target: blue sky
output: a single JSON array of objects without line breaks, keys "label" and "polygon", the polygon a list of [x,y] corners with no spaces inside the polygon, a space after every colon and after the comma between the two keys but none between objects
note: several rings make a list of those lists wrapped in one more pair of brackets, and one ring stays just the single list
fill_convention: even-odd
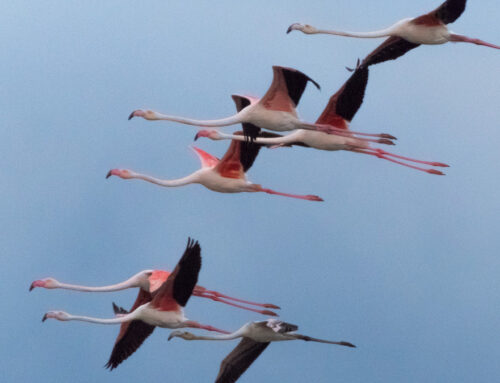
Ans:
[{"label": "blue sky", "polygon": [[[248,175],[252,181],[283,192],[321,195],[325,203],[313,203],[266,195],[212,193],[199,185],[167,190],[146,183],[104,178],[109,168],[125,167],[167,178],[181,177],[199,168],[198,161],[188,148],[197,128],[168,123],[126,119],[131,110],[144,107],[204,119],[221,117],[234,113],[231,93],[264,94],[272,79],[271,65],[293,66],[321,83],[321,92],[308,87],[298,109],[301,118],[312,122],[349,75],[345,68],[374,49],[381,41],[284,33],[291,22],[307,22],[319,27],[355,30],[380,29],[403,17],[416,16],[439,6],[434,0],[410,1],[277,1],[227,2],[188,1],[102,2],[4,2],[0,7],[2,138],[1,235],[3,296],[0,366],[6,381],[70,382],[156,380],[195,382],[214,380],[221,360],[237,343],[167,341],[169,330],[158,329],[136,353],[112,373],[104,369],[119,328],[74,322],[39,321],[45,311],[53,309],[100,317],[112,316],[111,301],[129,308],[135,298],[135,291],[95,295],[60,290],[27,292],[32,280],[50,276],[66,282],[97,285],[118,282],[145,268],[174,268],[189,235],[202,244],[203,265],[198,283],[236,296],[280,304],[282,319],[299,325],[301,332],[312,336],[350,341],[358,346],[356,350],[297,342],[272,344],[240,381],[330,382],[334,379],[345,382],[490,382],[499,376],[500,309],[499,203],[499,51],[462,43],[418,48],[397,61],[372,67],[364,104],[351,124],[353,130],[391,133],[399,138],[394,153],[449,163],[445,178],[428,175],[372,158],[344,152],[333,153],[303,149],[263,150]],[[497,0],[470,1],[466,11],[452,27],[452,31],[500,44]],[[189,318],[230,330],[263,317],[194,297],[185,310]],[[202,141],[197,145],[220,157],[229,143]]]}]

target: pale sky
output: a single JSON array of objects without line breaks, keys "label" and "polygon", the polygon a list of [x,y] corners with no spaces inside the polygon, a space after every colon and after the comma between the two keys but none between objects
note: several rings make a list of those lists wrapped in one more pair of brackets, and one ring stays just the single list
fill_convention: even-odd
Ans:
[{"label": "pale sky", "polygon": [[[261,1],[242,2],[168,1],[4,2],[0,7],[2,137],[0,141],[2,278],[4,286],[0,356],[2,380],[12,382],[108,382],[139,381],[202,382],[215,380],[221,361],[238,342],[166,342],[170,331],[158,328],[136,353],[111,373],[105,369],[119,327],[41,320],[47,310],[58,309],[81,315],[112,317],[111,301],[130,308],[137,291],[97,294],[41,289],[28,293],[30,281],[49,276],[71,283],[102,285],[119,282],[146,268],[172,269],[182,254],[188,235],[201,241],[203,264],[199,279],[200,285],[243,298],[279,304],[281,319],[299,325],[301,334],[353,342],[357,349],[299,342],[273,343],[241,378],[241,382],[493,382],[500,374],[500,277],[499,234],[500,144],[500,52],[468,44],[419,47],[402,58],[372,67],[364,103],[352,123],[352,130],[391,133],[399,138],[394,153],[451,164],[444,177],[432,176],[377,159],[346,152],[326,152],[303,148],[263,150],[248,174],[249,180],[283,192],[320,195],[326,202],[315,203],[261,194],[220,195],[197,185],[168,190],[143,182],[104,178],[109,169],[121,166],[165,178],[181,178],[200,167],[189,147],[198,128],[169,123],[126,119],[131,111],[140,107],[201,119],[220,118],[234,113],[233,92],[263,96],[272,79],[272,64],[297,68],[319,82],[323,89],[307,88],[297,111],[304,120],[315,121],[331,96],[350,76],[346,69],[383,41],[284,33],[292,22],[302,22],[329,29],[372,30],[383,28],[402,18],[420,15],[439,6],[437,1]],[[451,26],[454,32],[500,44],[499,5],[497,0],[470,1],[464,14]],[[248,321],[267,318],[199,298],[192,298],[185,309],[188,318],[232,331]],[[197,146],[221,157],[230,143],[199,140]]]}]

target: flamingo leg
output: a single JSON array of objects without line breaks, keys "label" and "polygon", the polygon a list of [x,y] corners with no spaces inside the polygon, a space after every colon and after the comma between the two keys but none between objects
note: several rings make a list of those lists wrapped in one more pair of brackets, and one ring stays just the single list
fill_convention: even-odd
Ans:
[{"label": "flamingo leg", "polygon": [[404,166],[431,174],[440,175],[445,175],[442,172],[434,169],[429,169],[423,168],[402,162],[388,157],[384,154],[375,151],[375,152],[370,151],[363,149],[353,149],[352,151],[373,156]]},{"label": "flamingo leg", "polygon": [[485,41],[479,39],[466,37],[466,36],[454,34],[450,34],[450,41],[455,42],[462,42],[473,43],[473,44],[485,46],[497,49],[500,49],[500,46],[485,42]]},{"label": "flamingo leg", "polygon": [[378,134],[372,133],[368,133],[353,131],[335,127],[331,125],[319,124],[305,124],[308,126],[313,127],[320,131],[330,134],[336,134],[346,136],[351,136],[351,134],[368,137],[385,138],[383,139],[397,140],[397,138],[392,135],[385,133]]},{"label": "flamingo leg", "polygon": [[269,310],[262,310],[251,308],[241,305],[234,303],[228,301],[213,295],[208,294],[203,296],[203,294],[198,296],[205,298],[211,299],[211,300],[223,303],[232,306],[242,309],[258,313],[263,315],[274,316],[278,316],[277,314]]},{"label": "flamingo leg", "polygon": [[203,293],[212,295],[229,300],[235,301],[240,303],[267,308],[276,309],[280,309],[280,307],[273,304],[265,303],[258,303],[240,299],[228,296],[224,294],[220,293],[216,291],[206,290],[204,290]]},{"label": "flamingo leg", "polygon": [[306,200],[311,201],[323,201],[323,199],[317,196],[313,195],[298,195],[278,192],[276,191],[258,186],[258,188],[254,191],[260,192],[264,192],[268,194],[272,194],[277,195],[293,198]]},{"label": "flamingo leg", "polygon": [[381,149],[373,149],[377,152],[382,154],[386,156],[391,156],[400,159],[412,162],[428,165],[439,167],[449,167],[449,165],[443,163],[437,162],[424,161],[411,158],[398,155],[393,153],[387,152]]}]

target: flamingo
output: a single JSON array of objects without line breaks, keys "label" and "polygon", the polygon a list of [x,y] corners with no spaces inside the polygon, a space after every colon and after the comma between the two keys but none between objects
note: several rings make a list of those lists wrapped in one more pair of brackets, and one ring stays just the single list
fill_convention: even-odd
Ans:
[{"label": "flamingo", "polygon": [[[142,174],[126,169],[113,169],[108,172],[106,179],[113,175],[125,179],[129,179],[136,178],[162,186],[167,187],[175,187],[195,183],[199,183],[211,190],[223,193],[259,192],[312,201],[324,201],[320,197],[313,195],[298,195],[278,192],[250,182],[246,179],[246,172],[254,162],[261,146],[250,143],[243,143],[239,141],[233,140],[224,156],[221,160],[196,147],[191,147],[198,156],[203,167],[190,175],[180,179],[172,180],[165,180]],[[242,134],[240,131],[236,134]]]},{"label": "flamingo", "polygon": [[[252,139],[256,138],[260,128],[276,131],[290,131],[298,128],[325,132],[329,134],[344,134],[342,130],[332,126],[307,123],[299,119],[295,110],[308,82],[312,82],[319,90],[319,85],[308,76],[294,69],[277,66],[273,66],[273,81],[265,95],[260,99],[253,97],[237,95],[232,96],[237,105],[238,113],[232,116],[217,120],[198,120],[187,118],[167,115],[149,110],[135,110],[129,115],[129,120],[135,117],[141,117],[147,120],[165,120],[203,127],[222,127],[240,123],[244,125],[244,134]],[[375,137],[387,138],[385,134],[376,134]]]},{"label": "flamingo", "polygon": [[148,336],[152,333],[155,327],[175,329],[180,328],[198,328],[223,333],[228,332],[187,319],[184,315],[183,310],[191,295],[196,284],[201,266],[201,249],[199,243],[189,238],[185,251],[173,272],[168,277],[152,294],[141,289],[138,297],[129,313],[117,315],[114,319],[103,319],[85,316],[72,315],[62,311],[48,311],[43,317],[42,321],[52,318],[61,321],[82,321],[99,324],[121,324],[120,331],[106,367],[112,370],[137,350]]},{"label": "flamingo", "polygon": [[466,6],[466,0],[447,0],[436,9],[431,12],[415,18],[406,18],[397,22],[390,27],[385,29],[371,32],[347,32],[318,29],[310,25],[304,25],[296,22],[288,27],[287,34],[294,30],[299,30],[306,34],[330,34],[350,37],[367,38],[371,38],[390,37],[364,59],[363,64],[367,65],[371,65],[398,58],[406,53],[422,44],[432,45],[443,44],[449,42],[465,42],[500,49],[500,46],[496,45],[477,39],[453,33],[448,29],[447,24],[452,23],[459,18],[464,11]]},{"label": "flamingo", "polygon": [[[423,161],[397,155],[378,148],[371,148],[366,140],[361,140],[353,136],[348,128],[350,122],[362,104],[368,80],[368,66],[360,65],[342,87],[331,97],[326,107],[316,123],[326,125],[331,125],[343,130],[345,135],[329,135],[324,133],[299,129],[285,136],[269,133],[264,137],[256,138],[255,143],[275,147],[296,145],[331,151],[344,150],[369,155],[418,170],[437,175],[445,175],[439,170],[422,168],[399,160],[439,167],[448,167],[444,163]],[[214,130],[200,130],[195,137],[195,140],[202,136],[215,140],[229,139],[236,140],[244,140],[243,136],[225,134]],[[388,139],[379,141],[379,143],[394,144]]]},{"label": "flamingo", "polygon": [[273,319],[266,320],[268,321],[250,322],[244,325],[238,330],[230,334],[218,336],[198,336],[186,331],[173,331],[168,338],[168,341],[175,337],[179,337],[188,340],[230,340],[238,338],[243,338],[240,342],[226,358],[222,361],[216,383],[224,383],[235,382],[248,368],[268,346],[270,342],[278,341],[297,340],[310,341],[352,347],[357,347],[350,343],[342,341],[332,341],[314,338],[308,336],[295,333],[299,326]]},{"label": "flamingo", "polygon": [[[138,300],[142,295],[153,294],[166,280],[171,273],[170,271],[158,270],[144,270],[124,281],[113,285],[94,287],[63,283],[51,277],[33,281],[31,284],[29,290],[30,291],[37,287],[48,289],[63,289],[80,291],[85,292],[111,292],[123,290],[131,288],[139,288]],[[192,295],[197,297],[206,298],[243,309],[259,313],[264,315],[277,316],[277,314],[269,310],[259,310],[234,303],[237,302],[253,306],[276,309],[280,309],[280,307],[272,304],[266,303],[262,304],[236,298],[196,285],[193,290]]]}]

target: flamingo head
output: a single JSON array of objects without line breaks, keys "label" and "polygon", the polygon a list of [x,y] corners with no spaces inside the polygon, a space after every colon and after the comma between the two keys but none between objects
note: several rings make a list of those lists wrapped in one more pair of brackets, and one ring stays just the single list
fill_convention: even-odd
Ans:
[{"label": "flamingo head", "polygon": [[126,169],[112,169],[107,173],[106,178],[108,178],[112,176],[117,176],[123,179],[129,179],[133,177],[133,173],[130,171]]},{"label": "flamingo head", "polygon": [[128,120],[130,120],[134,117],[141,117],[147,120],[158,120],[157,113],[151,110],[143,110],[139,109],[134,111],[129,115]]},{"label": "flamingo head", "polygon": [[294,23],[289,26],[287,30],[287,34],[293,31],[293,30],[297,30],[301,31],[306,34],[312,34],[317,33],[317,29],[314,27],[310,25],[306,24]]},{"label": "flamingo head", "polygon": [[168,338],[169,342],[172,338],[177,337],[179,337],[184,339],[187,340],[194,340],[195,336],[192,333],[185,331],[176,330],[176,331],[171,332]]},{"label": "flamingo head", "polygon": [[52,278],[43,278],[45,279],[37,280],[33,281],[30,286],[29,291],[32,291],[35,287],[40,287],[48,289],[53,289],[57,288],[61,285],[60,284],[56,279]]},{"label": "flamingo head", "polygon": [[199,138],[202,137],[206,137],[212,140],[220,140],[223,138],[217,130],[199,130],[194,139],[195,141]]},{"label": "flamingo head", "polygon": [[49,312],[45,313],[42,319],[42,323],[43,322],[47,319],[51,318],[56,319],[60,321],[66,321],[70,320],[70,315],[67,313],[63,311],[47,311]]}]

